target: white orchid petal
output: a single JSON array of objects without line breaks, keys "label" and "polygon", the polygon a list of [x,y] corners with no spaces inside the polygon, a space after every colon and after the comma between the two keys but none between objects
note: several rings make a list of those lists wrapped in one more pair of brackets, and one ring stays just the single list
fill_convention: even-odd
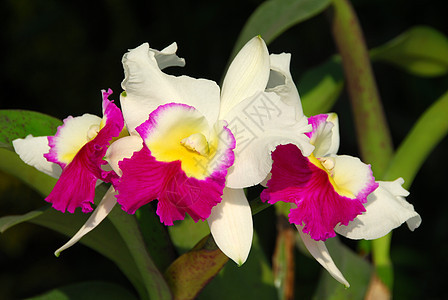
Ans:
[{"label": "white orchid petal", "polygon": [[299,119],[303,116],[303,111],[299,94],[297,89],[292,78],[290,71],[290,66],[291,54],[287,53],[283,53],[281,54],[270,54],[270,65],[271,70],[269,79],[266,90],[268,92],[273,92],[280,96],[283,102],[291,106],[296,110],[296,114]]},{"label": "white orchid petal", "polygon": [[[122,83],[122,87],[125,91],[120,98],[122,108],[125,121],[129,132],[133,132],[136,127],[148,119],[148,115],[159,106],[168,103],[180,103],[189,105],[194,107],[198,110],[206,117],[210,124],[214,124],[217,119],[219,111],[219,87],[215,82],[203,79],[196,79],[186,76],[182,76],[178,77],[165,74],[160,69],[154,50],[150,49],[148,44],[146,43],[125,53],[122,60],[125,72],[125,78]],[[168,62],[161,62],[162,65]]]},{"label": "white orchid petal", "polygon": [[323,157],[327,156],[336,155],[339,148],[340,141],[339,132],[339,127],[337,114],[333,113],[328,113],[314,116],[309,118],[309,122],[313,125],[313,130],[310,137],[311,142],[315,147],[313,153],[315,157]]},{"label": "white orchid petal", "polygon": [[293,144],[297,145],[305,156],[310,155],[314,148],[309,142],[309,138],[304,134],[311,129],[306,117],[302,117],[299,121],[296,118],[296,112],[288,105],[281,101],[279,96],[274,93],[268,93],[262,92],[243,101],[226,116],[228,127],[236,138],[235,159],[234,165],[229,170],[226,186],[232,188],[241,188],[255,185],[264,180],[270,171],[272,165],[271,152],[275,150],[275,147],[281,144]]},{"label": "white orchid petal", "polygon": [[140,151],[143,146],[143,141],[140,136],[134,135],[121,138],[111,144],[106,153],[105,159],[109,164],[114,171],[120,176],[123,174],[118,164],[121,161],[125,158],[131,158],[134,152]]},{"label": "white orchid petal", "polygon": [[313,239],[307,234],[302,231],[303,227],[296,225],[298,231],[300,236],[306,247],[312,256],[328,271],[331,276],[339,282],[343,284],[348,288],[350,285],[343,275],[337,267],[332,259],[328,250],[323,241],[317,241]]},{"label": "white orchid petal", "polygon": [[232,110],[236,105],[245,99],[252,96],[257,93],[265,90],[269,78],[270,68],[269,54],[265,43],[261,37],[258,36],[251,39],[239,52],[230,65],[223,82],[221,94],[221,100],[220,119],[225,118],[228,112]]},{"label": "white orchid petal", "polygon": [[69,164],[73,159],[81,148],[93,138],[94,138],[100,129],[102,118],[91,114],[84,114],[81,116],[75,117],[69,116],[63,120],[64,124],[58,127],[57,133],[52,137],[50,137],[49,144],[53,144],[50,154],[46,157],[53,162],[65,164]]},{"label": "white orchid petal", "polygon": [[400,186],[404,183],[402,177],[392,182],[379,182],[379,187],[373,193],[369,195],[367,204],[365,204],[366,212],[356,218],[346,226],[338,226],[334,229],[338,233],[352,239],[376,239],[385,235],[395,228],[399,227],[402,223],[407,222],[408,226],[412,231],[421,225],[421,216],[415,211],[413,206],[402,197],[410,194]]},{"label": "white orchid petal", "polygon": [[176,44],[175,42],[160,51],[153,49],[148,49],[153,52],[158,65],[161,70],[162,70],[168,67],[177,66],[181,67],[185,66],[185,59],[181,58],[180,58],[176,55],[177,47],[177,42]]},{"label": "white orchid petal", "polygon": [[211,233],[216,243],[223,253],[225,254],[239,265],[242,265],[247,259],[252,244],[253,234],[253,227],[251,210],[243,189],[234,189],[224,188],[224,190],[221,203],[212,208],[212,212],[207,220],[210,228]]},{"label": "white orchid petal", "polygon": [[29,165],[34,167],[38,170],[42,172],[55,178],[59,178],[62,171],[61,167],[55,163],[49,162],[43,155],[49,152],[50,148],[48,142],[47,136],[33,137],[32,135],[28,135],[25,139],[17,139],[12,142],[15,151],[24,162]]},{"label": "white orchid petal", "polygon": [[54,252],[55,256],[59,256],[61,252],[67,249],[77,243],[81,238],[92,230],[101,223],[104,219],[110,212],[113,208],[117,202],[115,196],[115,191],[113,187],[110,187],[106,193],[98,206],[85,223],[73,237],[65,244]]},{"label": "white orchid petal", "polygon": [[364,204],[368,195],[377,188],[377,184],[373,175],[370,165],[365,164],[358,158],[346,155],[340,155],[321,159],[321,163],[325,165],[329,164],[334,166],[328,171],[333,174],[333,178],[336,185],[336,190],[339,194],[353,199],[356,198]]}]

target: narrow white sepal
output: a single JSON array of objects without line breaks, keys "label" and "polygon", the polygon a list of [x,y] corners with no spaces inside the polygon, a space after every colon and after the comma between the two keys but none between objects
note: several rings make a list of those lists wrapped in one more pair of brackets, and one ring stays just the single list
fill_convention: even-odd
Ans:
[{"label": "narrow white sepal", "polygon": [[302,231],[303,227],[296,225],[298,231],[300,236],[306,247],[312,256],[328,271],[331,276],[346,287],[350,287],[350,285],[337,267],[332,259],[328,250],[323,241],[318,241],[314,240],[307,234]]},{"label": "narrow white sepal", "polygon": [[29,135],[24,139],[17,139],[12,142],[15,151],[24,162],[29,165],[34,167],[38,170],[50,176],[58,179],[62,171],[61,167],[54,163],[48,161],[43,155],[49,152],[50,148],[48,144],[48,140],[47,136],[32,137],[34,136]]},{"label": "narrow white sepal", "polygon": [[111,186],[104,196],[99,205],[91,215],[86,222],[72,238],[68,242],[58,249],[54,253],[57,258],[62,251],[67,249],[75,244],[85,235],[101,223],[104,219],[110,212],[113,208],[117,202],[115,196],[115,189]]},{"label": "narrow white sepal", "polygon": [[246,261],[252,244],[253,234],[253,227],[251,210],[243,189],[236,189],[224,188],[222,199],[221,203],[212,208],[211,214],[207,220],[210,228],[211,233],[217,245],[221,250],[225,254],[240,266]]}]

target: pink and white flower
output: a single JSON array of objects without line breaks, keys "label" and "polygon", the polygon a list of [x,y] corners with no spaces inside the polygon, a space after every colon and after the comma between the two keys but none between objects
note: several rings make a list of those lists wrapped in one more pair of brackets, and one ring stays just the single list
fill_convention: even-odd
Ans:
[{"label": "pink and white flower", "polygon": [[55,136],[39,137],[28,136],[24,139],[17,139],[13,141],[14,149],[25,162],[54,177],[59,178],[54,188],[45,200],[51,203],[54,208],[62,212],[68,211],[73,214],[76,208],[81,207],[83,212],[91,212],[95,191],[95,187],[98,181],[109,181],[113,174],[109,171],[105,171],[102,167],[108,163],[103,158],[110,143],[119,136],[123,129],[124,123],[122,115],[118,107],[108,98],[112,93],[111,89],[102,91],[102,98],[103,118],[88,113],[78,117],[69,116],[65,119],[63,125],[59,126]]},{"label": "pink and white flower", "polygon": [[182,220],[187,212],[195,221],[207,220],[216,243],[223,252],[239,264],[245,263],[252,241],[253,227],[250,207],[242,188],[258,184],[268,176],[272,162],[270,154],[278,144],[294,143],[308,155],[313,149],[304,133],[311,130],[301,110],[300,99],[289,74],[289,58],[287,54],[270,57],[265,44],[261,37],[255,37],[245,45],[229,67],[221,90],[215,82],[204,79],[196,79],[186,76],[171,76],[161,71],[166,66],[183,66],[184,60],[177,57],[175,43],[162,51],[152,50],[147,43],[127,52],[123,58],[125,76],[121,101],[125,122],[132,135],[113,142],[106,155],[106,159],[120,177],[113,183],[118,193],[117,199],[125,211],[131,213],[148,202],[158,199],[157,213],[164,224],[171,225],[176,220]]},{"label": "pink and white flower", "polygon": [[294,145],[279,145],[272,155],[274,161],[271,173],[271,178],[267,183],[267,189],[262,192],[262,199],[272,204],[281,201],[291,203],[291,210],[289,216],[290,222],[296,225],[304,243],[312,255],[339,281],[349,287],[349,285],[332,260],[324,243],[326,239],[334,237],[336,232],[352,239],[375,239],[383,236],[406,221],[412,231],[421,224],[421,218],[414,210],[412,205],[405,201],[404,197],[409,193],[400,186],[404,181],[400,178],[393,182],[375,182],[370,166],[363,163],[357,158],[349,156],[336,154],[339,147],[339,132],[337,116],[333,114],[323,114],[308,118],[313,130],[307,134],[315,148],[314,152],[308,157],[303,156]]}]

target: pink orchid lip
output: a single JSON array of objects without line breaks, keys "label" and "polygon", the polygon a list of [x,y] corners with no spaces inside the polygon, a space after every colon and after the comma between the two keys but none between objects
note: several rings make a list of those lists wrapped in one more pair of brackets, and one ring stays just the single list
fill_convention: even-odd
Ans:
[{"label": "pink orchid lip", "polygon": [[[103,95],[103,102],[104,114],[106,121],[104,126],[93,139],[81,147],[71,162],[67,164],[60,162],[57,158],[57,154],[56,145],[61,134],[61,130],[64,125],[60,126],[55,136],[48,137],[50,148],[50,152],[44,155],[48,161],[57,163],[63,167],[62,173],[58,181],[52,191],[45,200],[53,204],[54,208],[63,212],[68,211],[73,214],[77,207],[81,207],[83,212],[88,212],[92,211],[91,203],[92,205],[95,192],[95,187],[97,180],[105,180],[112,177],[100,167],[108,162],[102,160],[113,137],[118,137],[124,126],[123,118],[119,109],[108,97],[113,93],[110,88],[108,91],[102,91]],[[63,121],[69,121],[71,116]]]},{"label": "pink orchid lip", "polygon": [[126,212],[133,214],[140,207],[158,198],[157,213],[164,225],[173,225],[174,221],[184,219],[186,212],[196,221],[207,219],[211,212],[212,207],[219,203],[225,186],[225,178],[227,174],[227,169],[233,164],[234,158],[233,150],[235,146],[235,140],[230,130],[223,125],[222,134],[226,135],[226,140],[231,142],[223,144],[225,148],[220,155],[218,163],[212,168],[212,172],[202,179],[188,176],[182,168],[181,160],[169,161],[158,161],[153,155],[145,142],[145,140],[158,130],[159,117],[170,117],[164,114],[172,110],[185,109],[187,112],[196,108],[183,104],[175,103],[170,103],[160,106],[150,114],[148,120],[135,129],[143,139],[143,148],[139,151],[134,153],[131,158],[125,158],[117,164],[124,174],[113,184],[118,192],[117,201]]},{"label": "pink orchid lip", "polygon": [[357,195],[355,199],[339,195],[330,181],[328,173],[324,170],[311,163],[309,159],[303,156],[300,151],[296,146],[290,144],[288,145],[278,146],[272,155],[274,162],[271,173],[273,177],[267,182],[268,189],[264,190],[261,195],[262,200],[273,204],[279,201],[293,203],[298,207],[291,210],[289,216],[290,222],[298,225],[303,226],[303,232],[307,233],[315,240],[325,240],[336,235],[334,229],[338,224],[346,225],[359,215],[366,211],[362,202],[365,202],[364,195],[370,192],[377,187],[367,182],[367,187]]}]

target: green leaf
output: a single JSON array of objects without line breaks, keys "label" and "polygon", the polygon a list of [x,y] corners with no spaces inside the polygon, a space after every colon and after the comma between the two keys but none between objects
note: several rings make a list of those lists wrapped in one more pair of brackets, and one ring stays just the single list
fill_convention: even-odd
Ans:
[{"label": "green leaf", "polygon": [[220,270],[227,263],[228,259],[216,245],[210,234],[201,240],[195,247],[175,260],[168,268],[165,273],[165,277],[172,291],[174,299],[196,299],[197,295]]},{"label": "green leaf", "polygon": [[174,226],[169,226],[168,229],[171,239],[174,245],[177,249],[180,254],[185,253],[191,249],[197,244],[206,236],[210,233],[209,227],[207,222],[199,221],[196,224],[193,220],[189,215],[186,215],[185,219],[181,221],[174,222]]},{"label": "green leaf", "polygon": [[372,60],[383,61],[393,64],[413,74],[421,76],[440,76],[448,73],[448,39],[440,32],[430,27],[424,26],[417,26],[412,28],[385,44],[377,48],[372,49],[370,53]]},{"label": "green leaf", "polygon": [[254,238],[250,254],[246,262],[240,268],[233,262],[227,263],[217,276],[208,284],[197,299],[212,299],[216,300],[233,299],[264,299],[268,300],[277,299],[277,293],[274,284],[274,279],[271,267],[259,244],[257,235],[254,232]]},{"label": "green leaf", "polygon": [[68,300],[72,299],[95,300],[99,299],[118,300],[124,299],[129,300],[137,300],[137,297],[123,287],[119,285],[107,282],[95,281],[86,282],[78,283],[54,289],[41,295],[25,299],[27,300]]},{"label": "green leaf", "polygon": [[120,208],[116,206],[107,217],[115,227],[123,240],[124,245],[126,245],[135,264],[136,264],[138,272],[136,275],[140,277],[150,299],[172,299],[171,293],[167,283],[149,255],[148,254],[142,235],[135,216],[127,214]]},{"label": "green leaf", "polygon": [[[127,214],[118,207],[115,207],[106,219],[101,224],[79,241],[112,260],[130,280],[138,291],[142,299],[154,298],[155,299],[170,299],[170,292],[161,274],[155,266],[148,254],[136,221],[134,216]],[[78,211],[73,214],[62,213],[50,207],[48,208],[35,211],[19,216],[7,216],[0,219],[0,228],[2,232],[11,227],[26,221],[43,226],[63,234],[69,237],[73,236],[80,227],[86,222],[88,215]],[[106,188],[104,185],[100,185],[96,191],[95,203],[98,203],[100,198],[104,195]],[[0,149],[9,153],[15,154],[6,150]]]},{"label": "green leaf", "polygon": [[343,90],[344,82],[344,77],[339,56],[334,56],[333,58],[315,68],[312,69],[304,74],[298,82],[298,86],[301,96],[302,105],[305,115],[310,116],[328,112],[330,111]]},{"label": "green leaf", "polygon": [[271,42],[282,33],[291,27],[312,17],[320,13],[330,4],[331,0],[271,0],[262,3],[249,18],[240,34],[233,50],[232,57],[243,47],[245,43],[255,36],[261,35],[267,44]]},{"label": "green leaf", "polygon": [[[82,238],[80,242],[99,252],[103,255],[114,261],[117,265],[136,287],[138,289],[144,289],[142,281],[138,276],[138,270],[136,265],[132,258],[126,245],[110,221],[106,218],[97,228]],[[0,217],[0,228],[2,233],[9,228],[24,222],[29,222],[46,227],[69,237],[73,236],[76,231],[84,224],[88,217],[88,215],[78,211],[73,214],[65,214],[56,210],[48,206],[39,210],[33,211],[23,215]],[[105,186],[99,186],[96,192],[97,198],[104,194]]]},{"label": "green leaf", "polygon": [[399,147],[389,165],[386,173],[385,180],[393,180],[399,177],[403,177],[405,181],[404,187],[409,188],[418,171],[431,152],[437,145],[448,133],[448,90],[425,111],[415,124],[409,133]]},{"label": "green leaf", "polygon": [[43,196],[47,196],[51,191],[56,183],[57,179],[51,177],[24,163],[15,152],[8,150],[4,148],[0,148],[0,170],[4,172],[14,176],[21,180],[32,188],[38,192]]},{"label": "green leaf", "polygon": [[171,240],[166,226],[161,223],[160,218],[156,214],[154,207],[150,205],[145,205],[137,210],[136,213],[137,221],[149,253],[159,270],[165,270],[177,257],[177,253]]},{"label": "green leaf", "polygon": [[0,110],[0,147],[10,149],[8,150],[13,150],[12,145],[12,140],[19,138],[23,138],[30,134],[34,136],[46,136],[55,134],[58,126],[62,124],[60,120],[44,114],[36,112],[23,110]]},{"label": "green leaf", "polygon": [[352,251],[352,250],[341,243],[337,237],[326,240],[325,243],[334,261],[342,273],[350,284],[350,288],[346,288],[332,277],[324,269],[313,299],[341,300],[350,299],[364,299],[364,297],[373,273],[373,267],[365,260]]}]

